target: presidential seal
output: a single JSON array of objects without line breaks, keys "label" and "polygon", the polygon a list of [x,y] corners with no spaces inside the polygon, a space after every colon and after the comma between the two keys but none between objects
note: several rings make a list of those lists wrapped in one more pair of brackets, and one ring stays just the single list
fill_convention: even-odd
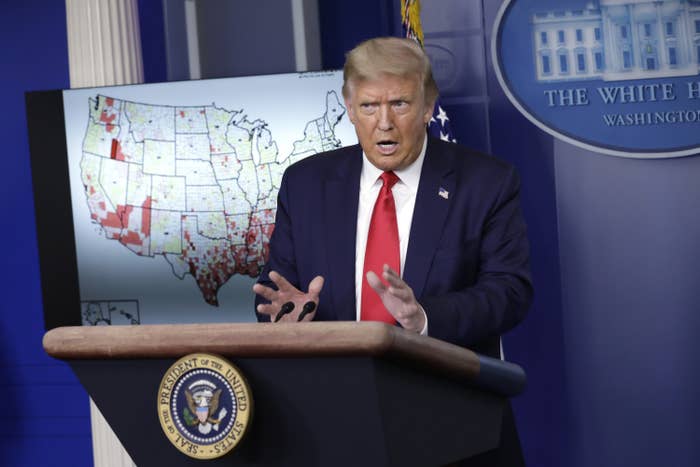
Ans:
[{"label": "presidential seal", "polygon": [[249,386],[238,369],[228,361],[218,356],[209,354],[191,354],[180,359],[171,366],[162,379],[158,393],[158,416],[164,433],[174,446],[184,454],[197,459],[211,459],[223,456],[233,449],[242,439],[251,420],[253,402]]}]

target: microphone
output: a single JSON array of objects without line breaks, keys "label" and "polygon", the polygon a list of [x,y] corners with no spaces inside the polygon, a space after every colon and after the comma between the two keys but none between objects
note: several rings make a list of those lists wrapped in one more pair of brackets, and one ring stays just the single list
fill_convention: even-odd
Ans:
[{"label": "microphone", "polygon": [[290,301],[283,304],[280,310],[275,317],[274,321],[275,323],[279,321],[284,315],[288,314],[293,311],[294,307],[294,303]]},{"label": "microphone", "polygon": [[302,311],[298,317],[298,322],[301,322],[306,315],[312,312],[313,312],[316,307],[316,305],[313,301],[309,301],[304,304]]}]

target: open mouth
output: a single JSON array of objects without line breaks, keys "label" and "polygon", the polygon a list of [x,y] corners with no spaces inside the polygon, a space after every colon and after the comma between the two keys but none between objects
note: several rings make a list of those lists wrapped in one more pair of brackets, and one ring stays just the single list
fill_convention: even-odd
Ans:
[{"label": "open mouth", "polygon": [[393,153],[398,145],[398,143],[394,141],[390,140],[382,140],[377,143],[377,146],[382,154],[389,154]]}]

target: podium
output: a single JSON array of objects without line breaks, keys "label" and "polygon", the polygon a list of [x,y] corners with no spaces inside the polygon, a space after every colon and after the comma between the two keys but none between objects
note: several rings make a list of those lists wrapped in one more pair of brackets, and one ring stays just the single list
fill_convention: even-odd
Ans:
[{"label": "podium", "polygon": [[[497,447],[507,398],[523,390],[526,378],[519,366],[479,355],[443,341],[406,332],[400,328],[377,322],[313,322],[309,323],[262,323],[65,327],[53,329],[44,335],[44,348],[49,355],[68,362],[136,464],[140,466],[422,466],[448,464]],[[176,449],[163,433],[156,408],[160,381],[174,361],[193,352],[221,355],[235,365],[247,379],[254,399],[252,422],[240,443],[226,456],[206,461],[190,458]]]}]

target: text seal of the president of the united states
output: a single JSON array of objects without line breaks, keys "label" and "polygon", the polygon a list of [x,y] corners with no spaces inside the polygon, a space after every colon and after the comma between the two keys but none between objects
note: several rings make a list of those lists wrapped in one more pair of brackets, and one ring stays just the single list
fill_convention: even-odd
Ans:
[{"label": "text seal of the president of the united states", "polygon": [[184,454],[197,459],[211,459],[223,456],[235,448],[245,434],[252,418],[253,401],[249,386],[238,368],[222,357],[215,355],[198,353],[182,357],[169,368],[162,379],[158,392],[158,416],[164,433],[174,446]]}]

